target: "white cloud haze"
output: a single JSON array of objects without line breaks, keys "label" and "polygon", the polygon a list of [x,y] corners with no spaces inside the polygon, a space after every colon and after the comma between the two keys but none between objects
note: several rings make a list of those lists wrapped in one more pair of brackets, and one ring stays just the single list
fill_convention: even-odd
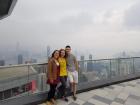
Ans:
[{"label": "white cloud haze", "polygon": [[23,49],[24,48],[35,50],[33,51],[41,50],[43,46],[44,48],[48,45],[54,48],[59,48],[63,47],[68,44],[69,44],[75,49],[80,52],[86,53],[88,51],[94,54],[99,57],[103,57],[105,58],[116,53],[123,51],[140,51],[140,47],[138,46],[140,43],[140,4],[139,0],[18,0],[17,4],[11,16],[5,19],[0,21],[0,48],[3,50],[9,49],[13,49],[16,47],[16,43],[19,42]]}]

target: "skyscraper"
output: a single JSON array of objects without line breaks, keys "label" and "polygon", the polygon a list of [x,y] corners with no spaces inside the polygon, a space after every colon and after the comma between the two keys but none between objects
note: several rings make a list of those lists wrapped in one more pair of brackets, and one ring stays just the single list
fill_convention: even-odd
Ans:
[{"label": "skyscraper", "polygon": [[84,58],[86,57],[82,56],[80,58],[81,61],[84,61]]},{"label": "skyscraper", "polygon": [[50,57],[51,50],[50,52],[51,49],[50,46],[47,46],[47,61]]},{"label": "skyscraper", "polygon": [[5,60],[0,60],[0,66],[4,66],[5,64]]},{"label": "skyscraper", "polygon": [[85,57],[83,56],[80,57],[80,63],[79,61],[80,66],[80,70],[85,71],[86,71],[85,68],[85,62],[84,61]]},{"label": "skyscraper", "polygon": [[90,53],[89,58],[90,61],[87,62],[87,71],[93,71],[93,64],[92,59],[92,55]]},{"label": "skyscraper", "polygon": [[18,56],[18,64],[23,64],[23,56],[24,55],[20,54]]},{"label": "skyscraper", "polygon": [[92,54],[89,55],[89,60],[92,60]]}]

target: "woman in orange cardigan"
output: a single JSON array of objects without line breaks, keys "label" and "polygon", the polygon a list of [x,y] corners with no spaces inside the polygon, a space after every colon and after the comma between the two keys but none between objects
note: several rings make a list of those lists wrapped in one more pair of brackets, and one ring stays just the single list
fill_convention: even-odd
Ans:
[{"label": "woman in orange cardigan", "polygon": [[57,85],[59,81],[59,64],[58,60],[59,56],[59,52],[60,51],[56,50],[52,53],[52,57],[49,59],[48,63],[48,67],[47,78],[48,78],[47,82],[50,86],[50,89],[48,93],[48,98],[47,105],[51,105],[54,104],[52,105],[56,104],[55,100],[54,99],[56,88]]}]

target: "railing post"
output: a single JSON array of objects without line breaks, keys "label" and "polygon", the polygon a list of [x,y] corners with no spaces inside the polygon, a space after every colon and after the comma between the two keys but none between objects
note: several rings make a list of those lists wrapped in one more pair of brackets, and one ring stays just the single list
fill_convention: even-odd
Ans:
[{"label": "railing post", "polygon": [[6,99],[4,98],[5,96],[4,97],[4,92],[2,92],[2,100]]},{"label": "railing post", "polygon": [[110,60],[110,67],[109,71],[110,69],[109,73],[109,77],[111,80],[112,76],[112,71],[111,70],[112,66],[111,59]]},{"label": "railing post", "polygon": [[[28,63],[28,70],[27,79],[27,83],[29,83],[29,71],[30,67]],[[29,97],[29,93],[28,91],[28,95]]]},{"label": "railing post", "polygon": [[118,74],[120,77],[120,59],[118,57]]},{"label": "railing post", "polygon": [[135,63],[135,58],[132,58],[133,62],[133,74],[135,74],[135,64],[134,61]]}]

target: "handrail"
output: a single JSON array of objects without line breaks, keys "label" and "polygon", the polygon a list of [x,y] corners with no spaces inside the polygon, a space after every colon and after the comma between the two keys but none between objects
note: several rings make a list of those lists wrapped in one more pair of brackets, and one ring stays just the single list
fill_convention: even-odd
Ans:
[{"label": "handrail", "polygon": [[[26,64],[12,65],[0,66],[0,70],[1,68],[5,68],[18,67],[27,66],[40,65],[44,65],[48,63],[49,62],[45,62],[41,63],[30,63]],[[127,59],[140,58],[140,57],[128,57],[126,58],[113,58],[103,59],[89,60],[80,60],[77,62],[82,62],[86,61],[84,62],[93,61],[99,61],[110,60],[114,60],[121,59],[119,60],[123,59]]]}]

